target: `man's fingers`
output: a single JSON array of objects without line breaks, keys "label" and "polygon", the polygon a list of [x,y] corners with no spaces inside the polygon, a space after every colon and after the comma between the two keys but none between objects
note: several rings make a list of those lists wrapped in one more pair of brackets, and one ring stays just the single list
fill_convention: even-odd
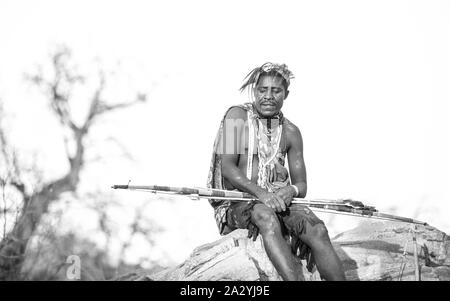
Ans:
[{"label": "man's fingers", "polygon": [[277,212],[281,212],[286,210],[286,207],[287,209],[284,199],[286,198],[274,193],[272,193],[264,203],[267,206],[273,210]]},{"label": "man's fingers", "polygon": [[272,202],[274,207],[273,209],[277,212],[281,212],[282,208],[280,203],[277,197],[274,195],[273,199],[272,197]]},{"label": "man's fingers", "polygon": [[274,210],[276,210],[275,202],[271,200],[269,200],[266,204],[268,207]]},{"label": "man's fingers", "polygon": [[280,201],[282,211],[285,211],[290,202],[288,199],[288,197],[285,193],[284,195],[281,191],[283,190],[279,190],[275,195],[278,201],[279,203]]},{"label": "man's fingers", "polygon": [[285,202],[284,202],[287,208],[288,207],[289,207],[292,201],[292,198],[288,198],[290,197],[286,198]]},{"label": "man's fingers", "polygon": [[275,198],[278,205],[277,208],[279,208],[279,211],[284,211],[286,210],[286,206],[285,203],[281,197],[275,194]]}]

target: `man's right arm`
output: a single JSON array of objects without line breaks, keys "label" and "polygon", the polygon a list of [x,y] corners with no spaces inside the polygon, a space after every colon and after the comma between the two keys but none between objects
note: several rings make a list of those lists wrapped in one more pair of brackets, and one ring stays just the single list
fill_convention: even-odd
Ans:
[{"label": "man's right arm", "polygon": [[[285,203],[277,196],[258,186],[249,179],[246,176],[238,167],[239,157],[239,153],[224,153],[222,156],[222,175],[233,187],[241,191],[247,192],[257,197],[263,203],[277,211],[284,211],[286,208]],[[246,111],[238,107],[230,109],[225,118],[231,121],[236,127],[237,131],[231,131],[237,135],[237,139],[232,139],[232,141],[239,141],[244,134],[245,128],[245,123],[240,121],[246,120]],[[227,137],[229,140],[231,137]]]}]

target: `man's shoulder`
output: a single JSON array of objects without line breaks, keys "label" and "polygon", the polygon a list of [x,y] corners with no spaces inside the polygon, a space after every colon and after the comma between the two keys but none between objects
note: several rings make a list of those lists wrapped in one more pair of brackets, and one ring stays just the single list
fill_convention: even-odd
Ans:
[{"label": "man's shoulder", "polygon": [[287,144],[289,149],[292,146],[296,146],[302,148],[303,146],[303,141],[301,133],[299,128],[293,123],[286,118],[284,118],[283,125],[284,125],[283,130],[286,134]]},{"label": "man's shoulder", "polygon": [[225,118],[236,119],[247,119],[247,113],[248,109],[246,105],[245,104],[243,105],[235,105],[230,107],[227,111],[225,116],[227,117]]},{"label": "man's shoulder", "polygon": [[287,133],[296,134],[300,134],[300,130],[298,126],[285,117],[283,123],[284,127],[287,131]]}]

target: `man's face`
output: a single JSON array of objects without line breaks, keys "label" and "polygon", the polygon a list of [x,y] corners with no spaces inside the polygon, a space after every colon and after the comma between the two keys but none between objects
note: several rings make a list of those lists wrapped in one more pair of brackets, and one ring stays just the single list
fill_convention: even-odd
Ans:
[{"label": "man's face", "polygon": [[264,75],[259,80],[254,90],[255,101],[255,105],[256,109],[261,116],[266,117],[271,117],[279,113],[283,105],[283,100],[287,97],[288,93],[282,84],[283,80],[280,76]]}]

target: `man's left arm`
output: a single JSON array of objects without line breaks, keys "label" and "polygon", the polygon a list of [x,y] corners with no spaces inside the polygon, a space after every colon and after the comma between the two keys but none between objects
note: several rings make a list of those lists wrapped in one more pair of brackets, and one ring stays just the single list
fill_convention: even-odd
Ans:
[{"label": "man's left arm", "polygon": [[300,130],[294,124],[289,124],[286,128],[287,131],[286,134],[288,145],[287,154],[289,166],[289,171],[292,185],[296,186],[298,190],[298,196],[294,187],[288,186],[280,189],[277,193],[285,202],[289,207],[293,197],[305,198],[307,190],[306,170],[303,155],[303,142]]}]

